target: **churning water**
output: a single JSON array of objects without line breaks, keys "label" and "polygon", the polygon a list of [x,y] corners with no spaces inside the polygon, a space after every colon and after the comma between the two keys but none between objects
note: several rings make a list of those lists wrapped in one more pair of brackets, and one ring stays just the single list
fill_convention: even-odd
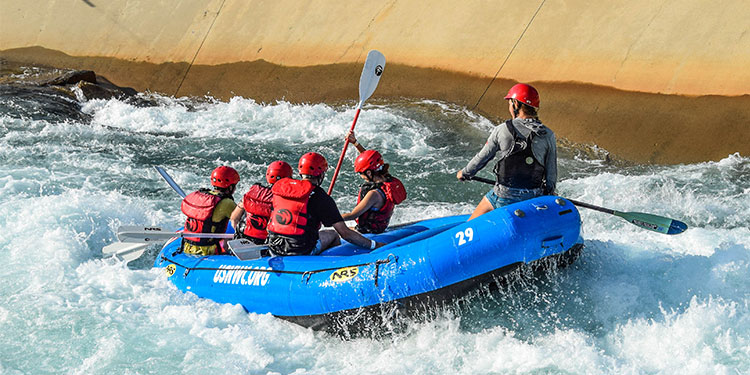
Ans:
[{"label": "churning water", "polygon": [[[207,185],[209,172],[218,165],[229,164],[241,173],[240,192],[262,179],[267,163],[280,158],[294,164],[305,151],[319,151],[334,165],[354,114],[353,104],[338,106],[319,104],[297,105],[284,102],[261,104],[237,96],[228,102],[148,96],[151,106],[137,106],[122,100],[77,101],[28,89],[3,87],[0,96],[0,374],[124,374],[151,373],[228,374],[349,373],[480,374],[487,373],[578,374],[750,374],[750,158],[733,154],[718,162],[668,166],[633,165],[607,161],[600,149],[560,146],[559,195],[623,211],[649,212],[685,221],[690,227],[684,234],[668,236],[642,230],[614,216],[582,209],[585,250],[573,266],[473,297],[460,307],[409,323],[406,329],[349,339],[309,330],[268,315],[249,314],[237,305],[219,304],[177,291],[160,272],[149,269],[158,250],[155,246],[130,266],[102,257],[102,247],[114,241],[117,227],[127,224],[155,225],[176,229],[183,223],[178,197],[152,168],[162,165],[187,192]],[[357,126],[358,139],[367,147],[379,149],[408,190],[410,198],[397,208],[392,223],[470,212],[489,187],[476,182],[456,182],[455,174],[483,144],[493,124],[466,109],[433,101],[371,102],[364,108]],[[359,177],[353,174],[351,150],[332,194],[343,211],[353,207]],[[481,174],[491,178],[489,166]]]}]

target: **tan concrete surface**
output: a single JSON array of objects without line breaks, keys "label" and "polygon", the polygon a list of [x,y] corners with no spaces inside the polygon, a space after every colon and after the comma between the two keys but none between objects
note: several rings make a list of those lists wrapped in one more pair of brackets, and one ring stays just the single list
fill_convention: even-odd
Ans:
[{"label": "tan concrete surface", "polygon": [[689,162],[718,159],[733,152],[750,153],[750,91],[750,5],[747,0],[706,1],[702,0],[609,0],[463,1],[336,1],[194,0],[190,1],[100,0],[50,0],[43,2],[0,0],[0,58],[59,66],[92,69],[119,85],[179,95],[212,95],[225,99],[235,94],[267,101],[284,98],[291,101],[337,101],[357,95],[351,92],[368,49],[377,49],[384,53],[389,63],[377,94],[386,97],[427,97],[459,103],[486,115],[501,118],[507,116],[498,101],[514,80],[537,82],[542,92],[542,115],[561,135],[575,142],[594,143],[630,160],[657,162]]}]

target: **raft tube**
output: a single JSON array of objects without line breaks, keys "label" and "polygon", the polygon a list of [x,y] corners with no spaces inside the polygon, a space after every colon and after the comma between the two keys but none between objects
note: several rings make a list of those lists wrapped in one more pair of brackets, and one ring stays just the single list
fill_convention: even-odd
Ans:
[{"label": "raft tube", "polygon": [[543,196],[496,209],[469,222],[466,215],[443,217],[395,226],[381,234],[368,234],[364,236],[388,244],[375,250],[365,249],[345,242],[316,256],[267,256],[257,259],[243,261],[232,255],[197,256],[180,253],[180,239],[174,239],[167,243],[156,258],[154,266],[164,268],[170,280],[178,289],[222,303],[240,304],[249,312],[262,314],[267,313],[308,327],[319,328],[329,327],[343,317],[361,316],[363,311],[382,310],[383,306],[394,302],[399,308],[460,297],[481,284],[495,280],[523,265],[537,263],[546,258],[575,258],[582,248],[581,223],[579,212],[571,202],[560,197]]}]

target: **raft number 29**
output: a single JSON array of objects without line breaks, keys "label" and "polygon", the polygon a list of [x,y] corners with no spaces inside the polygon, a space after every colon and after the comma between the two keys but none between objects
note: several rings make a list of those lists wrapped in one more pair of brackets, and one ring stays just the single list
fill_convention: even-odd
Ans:
[{"label": "raft number 29", "polygon": [[473,230],[470,226],[462,231],[457,232],[454,237],[457,239],[457,246],[461,246],[465,244],[474,240],[474,235]]}]

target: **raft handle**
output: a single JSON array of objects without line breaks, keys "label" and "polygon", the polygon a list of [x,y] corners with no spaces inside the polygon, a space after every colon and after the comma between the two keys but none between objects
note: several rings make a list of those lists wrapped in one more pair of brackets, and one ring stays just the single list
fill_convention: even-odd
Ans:
[{"label": "raft handle", "polygon": [[381,264],[383,264],[390,263],[392,259],[394,263],[398,263],[398,257],[391,253],[390,252],[386,258],[387,259],[380,259],[375,262],[375,273],[374,282],[376,287],[380,285],[378,285],[379,275],[379,269]]}]

